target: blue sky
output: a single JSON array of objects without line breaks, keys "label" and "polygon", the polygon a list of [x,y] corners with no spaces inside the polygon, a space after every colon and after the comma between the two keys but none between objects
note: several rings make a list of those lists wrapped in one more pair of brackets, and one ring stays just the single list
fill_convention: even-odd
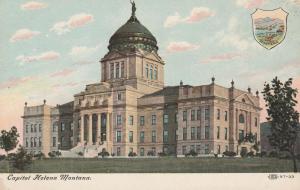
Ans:
[{"label": "blue sky", "polygon": [[[231,79],[235,80],[236,87],[246,90],[249,86],[255,91],[262,90],[264,81],[269,81],[277,75],[283,80],[293,76],[295,80],[295,86],[300,87],[300,0],[164,0],[158,1],[136,0],[137,12],[137,17],[153,34],[158,39],[159,53],[166,63],[165,68],[165,85],[178,85],[181,79],[185,84],[198,85],[210,83],[211,77],[216,76],[216,83],[229,87]],[[48,104],[53,105],[60,104],[72,100],[74,94],[83,90],[86,84],[100,82],[100,66],[99,61],[107,52],[107,47],[109,39],[116,30],[127,21],[131,13],[131,6],[128,0],[42,0],[33,1],[17,0],[12,1],[2,0],[0,4],[0,22],[1,26],[0,45],[0,114],[1,128],[8,128],[14,125],[21,127],[22,123],[21,116],[23,111],[24,101],[28,102],[29,106],[41,104],[45,98]],[[288,31],[285,39],[281,44],[270,50],[265,49],[256,42],[253,36],[251,15],[257,8],[269,10],[278,8],[279,6],[289,13],[288,20]]]}]

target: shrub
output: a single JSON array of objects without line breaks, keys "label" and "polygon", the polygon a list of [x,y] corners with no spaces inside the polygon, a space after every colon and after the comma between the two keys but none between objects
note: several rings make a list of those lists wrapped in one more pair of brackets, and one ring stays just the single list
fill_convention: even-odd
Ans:
[{"label": "shrub", "polygon": [[138,155],[134,152],[129,152],[128,156],[131,157],[136,157]]},{"label": "shrub", "polygon": [[148,151],[147,154],[147,156],[155,156],[155,153],[152,151]]},{"label": "shrub", "polygon": [[246,156],[249,157],[254,157],[254,153],[255,152],[251,151],[247,153]]},{"label": "shrub", "polygon": [[50,158],[53,158],[61,156],[61,152],[57,151],[51,151],[53,152],[49,152],[48,155]]},{"label": "shrub", "polygon": [[112,153],[111,156],[114,157],[115,155],[115,153]]},{"label": "shrub", "polygon": [[223,152],[223,155],[227,156],[232,157],[236,156],[236,153],[232,151],[227,151]]},{"label": "shrub", "polygon": [[104,147],[100,153],[98,153],[98,156],[102,156],[100,157],[104,158],[109,156],[109,151],[108,153]]},{"label": "shrub", "polygon": [[39,153],[34,155],[33,157],[39,160],[42,160],[44,157],[45,159],[45,157],[44,153],[40,152]]},{"label": "shrub", "polygon": [[159,157],[163,157],[168,156],[168,154],[164,152],[159,152],[158,155]]},{"label": "shrub", "polygon": [[289,152],[283,151],[285,152],[279,152],[278,158],[279,157],[281,159],[288,159],[292,158],[292,156]]},{"label": "shrub", "polygon": [[0,155],[0,161],[4,160],[6,157],[5,155]]},{"label": "shrub", "polygon": [[199,154],[193,150],[190,150],[189,152],[185,154],[186,157],[190,156],[195,157]]},{"label": "shrub", "polygon": [[278,157],[278,152],[276,151],[271,151],[268,156],[271,157]]},{"label": "shrub", "polygon": [[241,157],[243,157],[247,156],[247,149],[246,148],[242,148],[240,153]]},{"label": "shrub", "polygon": [[11,157],[12,165],[15,168],[20,170],[24,170],[25,168],[26,167],[32,163],[32,155],[27,153],[25,149],[24,149],[21,145],[18,149],[16,154],[15,154]]},{"label": "shrub", "polygon": [[77,153],[79,156],[83,156],[84,155],[83,152],[81,152],[81,151]]}]

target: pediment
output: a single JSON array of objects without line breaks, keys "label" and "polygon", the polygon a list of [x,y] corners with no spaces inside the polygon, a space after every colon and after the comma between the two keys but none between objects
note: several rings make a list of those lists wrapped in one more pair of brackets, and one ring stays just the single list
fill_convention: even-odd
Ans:
[{"label": "pediment", "polygon": [[145,58],[156,61],[156,62],[160,62],[160,63],[164,64],[164,63],[160,56],[153,52],[149,53],[145,53],[144,56]]},{"label": "pediment", "polygon": [[108,53],[101,59],[101,62],[109,60],[120,59],[126,57],[126,54],[120,53],[122,52],[113,51]]},{"label": "pediment", "polygon": [[247,93],[244,93],[240,95],[235,98],[236,101],[241,102],[248,104],[253,105],[255,106],[255,102],[253,100]]}]

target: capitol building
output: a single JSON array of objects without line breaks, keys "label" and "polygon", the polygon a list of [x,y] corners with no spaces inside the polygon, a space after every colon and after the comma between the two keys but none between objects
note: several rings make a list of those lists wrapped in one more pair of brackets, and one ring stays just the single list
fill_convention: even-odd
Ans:
[{"label": "capitol building", "polygon": [[99,68],[101,79],[98,83],[86,85],[84,90],[74,95],[74,99],[70,102],[55,106],[47,105],[46,100],[43,105],[29,106],[25,102],[23,120],[23,144],[27,151],[36,153],[41,152],[48,156],[48,152],[60,150],[66,156],[75,157],[77,152],[82,152],[84,157],[91,157],[104,149],[111,155],[125,157],[131,152],[140,157],[157,155],[161,153],[180,156],[188,153],[192,150],[198,153],[198,155],[221,154],[225,151],[232,151],[239,154],[242,149],[252,150],[253,143],[241,141],[246,135],[253,134],[258,145],[260,140],[260,109],[258,92],[253,93],[250,88],[244,91],[236,88],[233,80],[228,87],[217,85],[214,76],[209,84],[193,86],[181,83],[177,86],[165,86],[164,77],[164,69],[165,63],[158,53],[158,44],[156,39],[148,29],[140,23],[135,13],[135,3],[132,7],[132,13],[128,21],[117,30],[109,40],[108,51],[100,61],[101,68]]}]

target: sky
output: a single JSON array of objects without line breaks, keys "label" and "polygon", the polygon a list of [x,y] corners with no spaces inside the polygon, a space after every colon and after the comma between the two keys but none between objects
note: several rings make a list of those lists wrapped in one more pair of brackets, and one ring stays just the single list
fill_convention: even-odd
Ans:
[{"label": "sky", "polygon": [[[300,0],[162,0],[158,1],[142,0],[135,0],[137,9],[136,14],[141,23],[147,27],[157,39],[159,48],[158,52],[165,62],[165,84],[169,86],[176,85],[182,80],[184,84],[201,85],[210,83],[213,75],[216,79],[216,83],[230,88],[230,81],[234,79],[236,88],[245,90],[250,86],[253,92],[257,90],[262,91],[264,82],[270,82],[276,75],[283,81],[291,77],[294,79],[294,87],[300,88]],[[73,95],[85,89],[85,85],[100,82],[100,65],[99,61],[107,52],[108,41],[115,31],[129,19],[131,12],[130,0],[38,0],[34,1],[16,0],[0,0],[0,90],[0,130],[16,126],[21,132],[24,103],[28,101],[28,106],[41,105],[46,98],[47,104],[55,106],[73,100]],[[266,10],[272,10],[281,7],[288,13],[287,30],[286,36],[283,42],[271,50],[266,49],[256,42],[253,35],[251,14],[258,8]],[[265,120],[266,113],[264,109],[261,115],[261,121]],[[264,103],[260,101],[263,108]],[[297,108],[300,111],[299,104]]]}]

